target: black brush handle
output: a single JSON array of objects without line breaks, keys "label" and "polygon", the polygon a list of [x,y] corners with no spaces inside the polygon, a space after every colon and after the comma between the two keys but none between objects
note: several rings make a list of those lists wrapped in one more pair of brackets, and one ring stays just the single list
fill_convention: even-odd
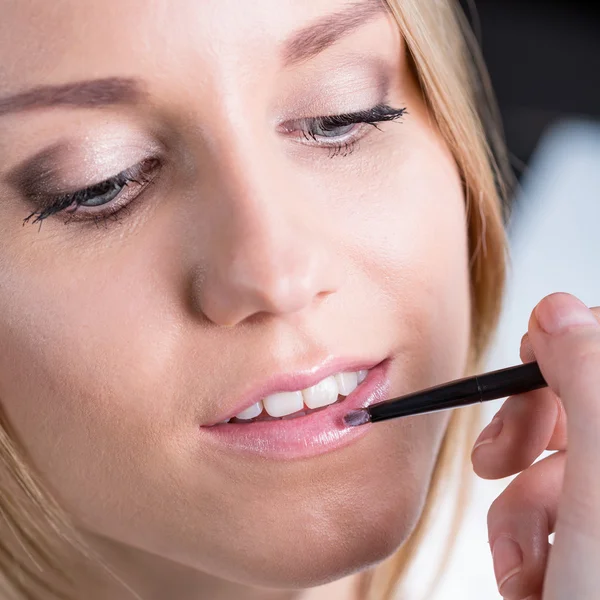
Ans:
[{"label": "black brush handle", "polygon": [[367,409],[370,416],[370,421],[375,422],[395,418],[446,410],[497,399],[523,393],[548,386],[540,370],[537,362],[532,362],[454,381],[449,383],[437,386],[398,398],[373,405]]}]

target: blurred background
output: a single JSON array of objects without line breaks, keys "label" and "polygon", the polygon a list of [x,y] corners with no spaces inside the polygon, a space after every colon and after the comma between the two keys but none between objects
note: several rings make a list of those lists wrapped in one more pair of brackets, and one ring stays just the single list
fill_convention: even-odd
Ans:
[{"label": "blurred background", "polygon": [[564,118],[577,117],[600,119],[600,3],[577,0],[460,0],[481,45],[501,111],[508,146],[513,155],[515,172],[521,176],[521,168],[529,163],[541,137],[548,127]]},{"label": "blurred background", "polygon": [[[461,0],[482,47],[499,104],[514,172],[520,184],[515,194],[509,230],[511,261],[506,299],[498,334],[488,360],[487,369],[496,369],[519,363],[519,345],[532,309],[543,296],[556,291],[566,291],[576,295],[589,305],[600,305],[600,4],[572,0]],[[466,522],[457,540],[450,564],[434,597],[425,596],[427,600],[499,600],[487,538],[486,519],[489,506],[513,478],[496,482],[476,480]],[[415,570],[415,591],[425,591],[418,583],[435,563],[448,532],[442,528],[430,541],[430,546]],[[499,401],[485,405],[485,424],[489,422],[503,402]]]}]

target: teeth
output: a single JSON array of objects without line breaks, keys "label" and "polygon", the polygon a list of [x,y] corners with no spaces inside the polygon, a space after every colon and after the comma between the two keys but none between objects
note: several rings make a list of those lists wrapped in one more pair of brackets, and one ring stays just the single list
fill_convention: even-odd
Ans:
[{"label": "teeth", "polygon": [[348,396],[365,380],[368,374],[367,369],[356,372],[345,372],[327,377],[313,386],[302,391],[282,392],[270,395],[238,414],[236,418],[240,420],[251,420],[259,416],[264,410],[268,414],[261,417],[266,420],[285,417],[291,415],[302,416],[305,408],[315,409],[334,404],[337,400],[339,395]]},{"label": "teeth", "polygon": [[342,396],[347,396],[353,392],[357,388],[358,384],[358,374],[355,372],[347,372],[343,373],[337,374],[334,376],[338,386],[339,392]]},{"label": "teeth", "polygon": [[296,391],[294,392],[283,392],[270,395],[263,400],[265,410],[271,417],[282,417],[300,411],[304,408],[304,403],[301,391]]},{"label": "teeth", "polygon": [[264,402],[260,401],[236,415],[236,418],[243,420],[249,420],[254,418],[261,414],[263,410],[263,403]]},{"label": "teeth", "polygon": [[302,394],[304,398],[304,401],[309,408],[314,409],[329,405],[335,403],[339,395],[338,384],[334,376],[329,376],[310,388],[303,390]]}]

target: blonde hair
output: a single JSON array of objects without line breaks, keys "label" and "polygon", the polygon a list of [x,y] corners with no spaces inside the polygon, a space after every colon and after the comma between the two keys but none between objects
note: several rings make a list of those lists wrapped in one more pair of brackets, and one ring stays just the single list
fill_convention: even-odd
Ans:
[{"label": "blonde hair", "polygon": [[[494,330],[499,312],[505,273],[505,243],[501,197],[505,193],[502,184],[508,171],[500,135],[494,127],[496,116],[482,62],[460,9],[452,0],[385,0],[404,37],[426,101],[441,133],[452,152],[463,179],[467,207],[472,296],[472,338],[469,370],[477,368]],[[71,600],[69,575],[61,569],[61,558],[75,551],[90,555],[75,528],[32,468],[23,448],[4,416],[0,412],[0,576],[4,594],[19,600],[35,600],[50,598]],[[398,553],[362,578],[360,597],[375,600],[390,600],[422,541],[435,506],[435,501],[444,490],[454,465],[460,463],[465,479],[469,470],[469,450],[478,423],[477,412],[464,409],[453,414],[437,460],[424,512],[414,532]],[[467,486],[462,486],[456,505],[462,508]]]},{"label": "blonde hair", "polygon": [[[455,0],[384,0],[400,28],[429,110],[453,155],[462,177],[467,211],[467,225],[469,242],[472,308],[472,334],[467,373],[479,369],[496,326],[500,311],[505,278],[506,260],[506,241],[504,223],[508,216],[508,200],[512,178],[504,143],[497,109],[488,76],[476,41],[463,12]],[[446,552],[430,592],[438,581],[448,560],[450,547],[459,529],[469,494],[472,477],[470,451],[480,425],[480,411],[477,407],[454,411],[437,458],[425,507],[418,524],[408,540],[394,556],[362,578],[360,600],[392,600],[433,522],[440,497],[449,502],[446,490],[450,488],[451,476],[458,472],[461,481],[455,487],[454,507],[455,512]]]}]

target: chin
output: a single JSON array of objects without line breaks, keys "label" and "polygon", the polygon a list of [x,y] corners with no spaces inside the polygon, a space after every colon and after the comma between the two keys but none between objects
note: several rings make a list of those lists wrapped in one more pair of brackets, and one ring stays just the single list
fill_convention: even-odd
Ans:
[{"label": "chin", "polygon": [[402,493],[391,494],[387,493],[369,505],[358,504],[341,519],[334,523],[312,523],[299,531],[296,524],[287,528],[282,523],[281,530],[288,533],[283,544],[280,536],[272,540],[262,539],[263,552],[256,544],[250,556],[246,554],[243,567],[235,578],[241,583],[270,588],[301,589],[320,586],[367,569],[388,558],[399,549],[409,537],[416,526],[422,507],[420,502],[409,505],[403,503]]},{"label": "chin", "polygon": [[342,543],[333,543],[329,540],[318,539],[312,545],[309,540],[303,540],[302,544],[292,544],[294,554],[274,556],[271,561],[254,564],[249,578],[243,577],[243,583],[270,588],[303,589],[327,584],[342,578],[365,570],[388,558],[401,547],[411,532],[407,530],[399,532],[387,527],[373,528],[366,532],[358,528],[356,532],[351,532]]}]

